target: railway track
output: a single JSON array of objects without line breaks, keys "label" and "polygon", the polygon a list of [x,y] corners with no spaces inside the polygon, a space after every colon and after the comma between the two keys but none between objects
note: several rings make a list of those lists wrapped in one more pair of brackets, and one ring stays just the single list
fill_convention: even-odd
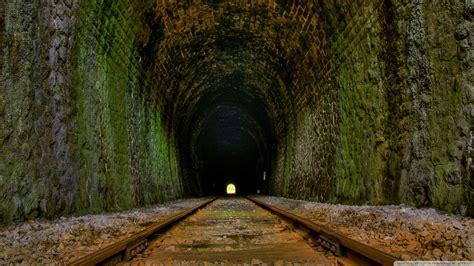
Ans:
[{"label": "railway track", "polygon": [[326,228],[325,226],[319,225],[309,220],[290,212],[268,204],[258,199],[258,197],[245,197],[260,206],[274,213],[304,230],[318,243],[338,257],[338,264],[343,265],[393,265],[395,261],[400,260],[394,256],[344,236]]},{"label": "railway track", "polygon": [[343,236],[292,213],[265,203],[257,197],[237,197],[235,198],[213,198],[155,224],[135,235],[87,255],[72,263],[72,265],[104,265],[129,264],[134,265],[171,264],[187,262],[200,265],[204,262],[226,262],[243,264],[246,263],[257,264],[270,262],[284,265],[292,262],[322,265],[392,265],[398,258]]}]

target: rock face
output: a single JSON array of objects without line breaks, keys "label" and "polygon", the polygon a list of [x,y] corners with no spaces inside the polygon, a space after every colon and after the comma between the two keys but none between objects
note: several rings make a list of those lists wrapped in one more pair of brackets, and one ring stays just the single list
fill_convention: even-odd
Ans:
[{"label": "rock face", "polygon": [[[416,206],[430,206],[465,215],[474,215],[474,180],[472,176],[474,73],[473,2],[469,1],[351,1],[340,0],[296,3],[272,0],[239,2],[217,1],[116,1],[33,1],[0,2],[0,85],[0,221],[7,222],[43,216],[48,217],[126,209],[184,196],[214,193],[216,184],[233,181],[238,188],[250,183],[246,190],[296,198],[356,204],[405,203]],[[219,157],[237,160],[246,159],[241,174],[249,177],[239,184],[238,175],[222,181],[208,164]],[[212,136],[236,131],[242,142],[233,156],[233,138],[217,138],[214,144]],[[215,151],[232,155],[209,157]]]}]

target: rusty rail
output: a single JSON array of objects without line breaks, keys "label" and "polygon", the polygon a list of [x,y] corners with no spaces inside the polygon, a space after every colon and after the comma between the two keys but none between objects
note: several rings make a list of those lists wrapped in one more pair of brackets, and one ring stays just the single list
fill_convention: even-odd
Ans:
[{"label": "rusty rail", "polygon": [[305,228],[313,235],[322,246],[331,251],[340,258],[343,258],[338,262],[343,265],[348,264],[353,266],[355,261],[357,265],[393,265],[395,261],[399,260],[398,258],[362,243],[356,241],[328,229],[321,225],[314,223],[291,212],[283,210],[259,200],[257,197],[253,197],[247,196],[246,198],[260,206],[275,213],[280,216]]},{"label": "rusty rail", "polygon": [[148,241],[153,237],[153,235],[167,228],[217,199],[219,197],[214,197],[177,214],[171,216],[162,221],[152,225],[146,229],[134,235],[112,244],[94,252],[86,255],[71,263],[71,265],[82,265],[115,264],[120,261],[129,259],[145,249],[148,245]]}]

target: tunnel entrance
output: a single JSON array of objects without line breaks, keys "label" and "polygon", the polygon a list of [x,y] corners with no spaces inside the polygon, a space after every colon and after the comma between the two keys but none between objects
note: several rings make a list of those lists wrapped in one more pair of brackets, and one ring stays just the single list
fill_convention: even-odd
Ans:
[{"label": "tunnel entrance", "polygon": [[226,190],[226,194],[231,195],[232,195],[236,194],[237,190],[236,192],[236,188],[234,184],[231,183],[227,185]]}]

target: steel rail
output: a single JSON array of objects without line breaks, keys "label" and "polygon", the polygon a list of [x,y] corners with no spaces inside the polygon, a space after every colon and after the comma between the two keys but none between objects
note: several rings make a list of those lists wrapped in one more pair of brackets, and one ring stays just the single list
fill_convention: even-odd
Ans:
[{"label": "steel rail", "polygon": [[84,256],[70,263],[70,265],[86,265],[109,264],[115,264],[123,259],[127,260],[144,250],[148,244],[149,238],[153,238],[153,235],[167,228],[205,206],[216,200],[219,197],[214,197],[202,203],[197,204],[194,206],[179,213],[168,217],[163,221],[156,223],[134,235],[114,243]]},{"label": "steel rail", "polygon": [[317,224],[294,213],[289,211],[287,211],[266,203],[260,200],[256,197],[246,196],[246,198],[260,206],[286,219],[302,226],[310,231],[324,247],[330,250],[338,256],[349,258],[349,260],[356,260],[358,264],[363,264],[372,265],[376,264],[381,265],[393,265],[396,260],[401,260],[392,255],[379,250],[362,243],[356,241],[326,228],[325,226]]}]

